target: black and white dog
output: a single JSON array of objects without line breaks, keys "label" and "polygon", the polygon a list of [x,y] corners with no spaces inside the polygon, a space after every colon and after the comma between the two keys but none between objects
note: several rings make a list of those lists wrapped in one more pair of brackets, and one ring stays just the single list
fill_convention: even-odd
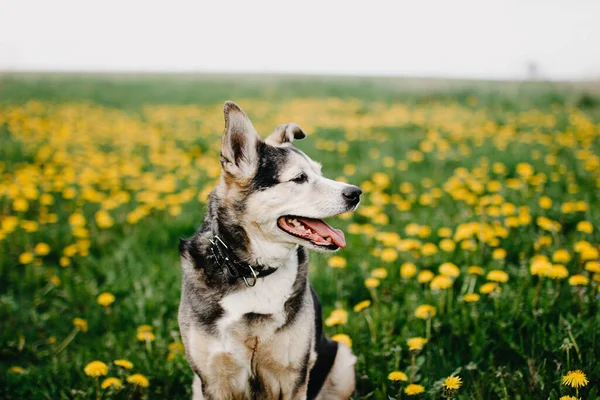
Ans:
[{"label": "black and white dog", "polygon": [[320,165],[292,145],[294,139],[302,139],[307,135],[294,123],[281,125],[263,142],[245,113],[233,102],[224,104],[225,126],[221,148],[222,173],[219,184],[209,196],[208,208],[202,228],[191,238],[179,241],[183,271],[182,294],[179,312],[179,324],[188,361],[195,374],[193,389],[193,399],[348,399],[355,387],[355,357],[347,346],[324,337],[320,304],[308,280],[308,264],[307,249],[334,251],[346,246],[344,234],[321,220],[356,209],[362,191],[357,187],[322,177]]}]

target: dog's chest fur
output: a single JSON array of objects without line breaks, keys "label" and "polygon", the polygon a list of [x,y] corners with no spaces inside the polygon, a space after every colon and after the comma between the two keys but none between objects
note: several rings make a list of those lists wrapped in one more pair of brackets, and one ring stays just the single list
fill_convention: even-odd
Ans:
[{"label": "dog's chest fur", "polygon": [[[266,398],[304,398],[309,372],[316,359],[314,322],[315,316],[313,302],[306,276],[307,263],[305,250],[301,249],[274,273],[258,280],[254,287],[239,286],[235,289],[218,295],[207,288],[189,287],[184,286],[180,311],[180,324],[187,355],[195,372],[201,379],[205,398]],[[213,303],[215,319],[204,315],[196,308],[210,298]],[[184,266],[184,274],[191,271]],[[208,309],[204,306],[200,311]]]}]

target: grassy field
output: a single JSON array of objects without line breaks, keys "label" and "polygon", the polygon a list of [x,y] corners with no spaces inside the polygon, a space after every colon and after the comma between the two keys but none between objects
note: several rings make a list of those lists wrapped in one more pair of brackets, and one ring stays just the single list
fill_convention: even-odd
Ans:
[{"label": "grassy field", "polygon": [[[366,194],[359,210],[331,223],[345,231],[349,247],[333,255],[311,254],[311,280],[323,303],[328,333],[350,343],[358,356],[356,399],[442,398],[473,399],[558,399],[564,396],[596,400],[600,382],[600,232],[600,105],[596,87],[507,83],[454,83],[377,79],[222,77],[8,75],[0,80],[0,399],[47,399],[120,398],[189,399],[192,373],[184,359],[177,324],[180,282],[177,238],[191,235],[201,222],[207,196],[219,175],[219,140],[223,127],[222,102],[233,99],[248,113],[263,136],[280,123],[295,121],[310,135],[297,145],[322,164],[325,175],[359,185]],[[461,377],[458,390],[448,380],[450,376]],[[574,375],[578,388],[563,383]]]}]

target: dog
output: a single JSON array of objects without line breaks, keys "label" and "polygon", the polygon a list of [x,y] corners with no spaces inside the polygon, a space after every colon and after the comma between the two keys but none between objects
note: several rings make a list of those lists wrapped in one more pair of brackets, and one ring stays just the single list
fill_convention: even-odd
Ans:
[{"label": "dog", "polygon": [[294,123],[280,125],[263,141],[244,112],[232,101],[224,104],[225,129],[222,137],[220,159],[222,170],[219,183],[209,196],[203,225],[192,238],[180,240],[179,249],[182,266],[182,291],[178,320],[187,359],[194,374],[193,399],[348,399],[354,391],[356,358],[346,345],[326,338],[323,332],[321,305],[308,280],[308,249],[327,252],[335,251],[346,246],[343,232],[333,228],[322,219],[357,209],[362,191],[358,187],[324,178],[321,173],[321,166],[293,145],[293,141],[306,138],[304,131]]}]

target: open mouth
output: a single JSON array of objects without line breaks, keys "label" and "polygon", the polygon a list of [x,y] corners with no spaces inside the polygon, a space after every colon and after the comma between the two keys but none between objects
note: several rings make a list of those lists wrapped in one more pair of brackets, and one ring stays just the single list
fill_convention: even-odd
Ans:
[{"label": "open mouth", "polygon": [[283,216],[278,218],[277,222],[280,229],[291,235],[307,241],[318,247],[321,247],[330,250],[335,250],[346,247],[346,243],[344,234],[340,229],[335,229],[321,219],[316,219],[304,217],[292,216]]}]

